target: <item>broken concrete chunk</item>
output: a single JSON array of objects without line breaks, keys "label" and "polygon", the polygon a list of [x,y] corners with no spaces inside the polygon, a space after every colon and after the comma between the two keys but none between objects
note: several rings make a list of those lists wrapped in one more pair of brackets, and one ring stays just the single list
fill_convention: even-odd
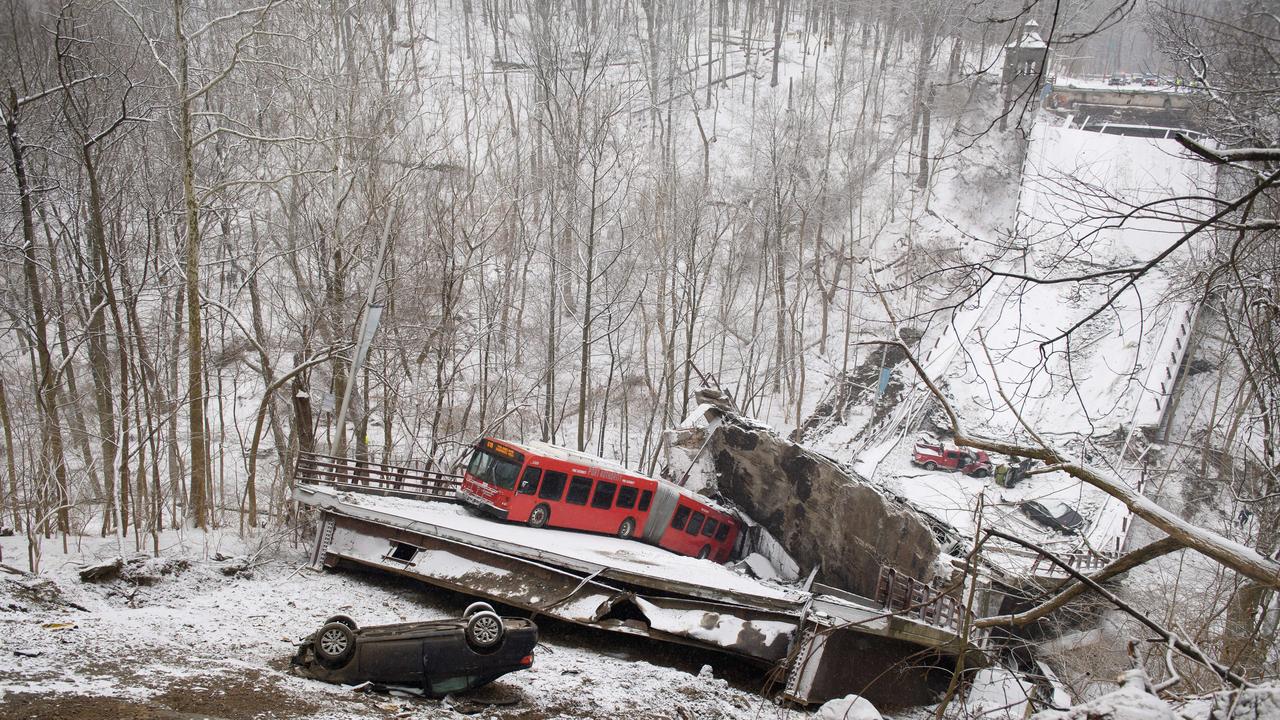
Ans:
[{"label": "broken concrete chunk", "polygon": [[912,509],[823,456],[728,413],[707,441],[706,454],[713,459],[720,492],[771,533],[802,568],[820,567],[820,582],[874,597],[882,564],[927,582],[934,576],[934,561],[942,551],[928,523]]}]

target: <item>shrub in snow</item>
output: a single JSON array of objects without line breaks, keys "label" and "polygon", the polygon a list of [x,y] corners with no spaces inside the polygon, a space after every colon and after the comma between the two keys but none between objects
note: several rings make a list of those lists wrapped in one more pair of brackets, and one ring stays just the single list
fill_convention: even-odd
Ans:
[{"label": "shrub in snow", "polygon": [[1179,708],[1178,713],[1183,720],[1280,720],[1280,683],[1272,682],[1241,690],[1221,691],[1208,696],[1195,699]]},{"label": "shrub in snow", "polygon": [[830,700],[822,705],[815,716],[815,720],[882,720],[882,716],[870,701],[856,694],[852,694],[841,698]]},{"label": "shrub in snow", "polygon": [[1175,720],[1177,716],[1168,704],[1150,692],[1145,674],[1138,670],[1131,670],[1126,673],[1120,689],[1063,711],[1053,710],[1038,712],[1030,720]]}]

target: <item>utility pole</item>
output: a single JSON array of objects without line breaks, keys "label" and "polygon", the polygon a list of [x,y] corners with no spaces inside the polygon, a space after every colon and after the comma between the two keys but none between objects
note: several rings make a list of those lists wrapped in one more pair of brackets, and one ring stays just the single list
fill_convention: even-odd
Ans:
[{"label": "utility pole", "polygon": [[383,306],[374,302],[384,263],[392,226],[397,211],[393,206],[387,214],[377,259],[368,283],[366,296],[359,323],[356,350],[349,369],[349,375],[345,385],[337,417],[337,437],[333,455],[344,456],[346,451],[346,432],[345,424],[353,389],[379,323]]}]

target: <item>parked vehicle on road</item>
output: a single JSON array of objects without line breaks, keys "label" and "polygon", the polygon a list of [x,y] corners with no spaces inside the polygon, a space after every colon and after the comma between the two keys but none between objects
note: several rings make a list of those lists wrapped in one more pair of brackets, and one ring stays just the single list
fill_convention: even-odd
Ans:
[{"label": "parked vehicle on road", "polygon": [[931,471],[938,470],[957,471],[975,477],[986,477],[992,473],[992,464],[988,455],[983,451],[975,451],[966,449],[950,448],[940,442],[936,444],[918,440],[913,451],[912,463]]},{"label": "parked vehicle on road", "polygon": [[487,603],[477,602],[468,607],[462,618],[361,627],[349,616],[335,615],[301,642],[291,662],[302,675],[323,681],[347,684],[372,683],[385,686],[420,688],[425,694],[435,697],[480,687],[508,673],[530,668],[539,632],[534,622],[522,618],[500,617]]},{"label": "parked vehicle on road", "polygon": [[476,444],[458,492],[458,498],[502,519],[538,527],[551,527],[612,534],[622,538],[633,538],[681,554],[725,563],[730,559],[740,530],[737,518],[708,499],[668,481],[641,475],[602,458],[541,442],[520,444],[486,437]]}]

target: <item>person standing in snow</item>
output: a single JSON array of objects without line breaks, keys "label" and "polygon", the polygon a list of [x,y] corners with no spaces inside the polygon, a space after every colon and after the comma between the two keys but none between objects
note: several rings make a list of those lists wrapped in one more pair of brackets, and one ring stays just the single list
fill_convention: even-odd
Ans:
[{"label": "person standing in snow", "polygon": [[1006,487],[1006,477],[1009,472],[1009,465],[1005,463],[1000,463],[995,469],[993,475],[995,483],[1001,487]]}]

